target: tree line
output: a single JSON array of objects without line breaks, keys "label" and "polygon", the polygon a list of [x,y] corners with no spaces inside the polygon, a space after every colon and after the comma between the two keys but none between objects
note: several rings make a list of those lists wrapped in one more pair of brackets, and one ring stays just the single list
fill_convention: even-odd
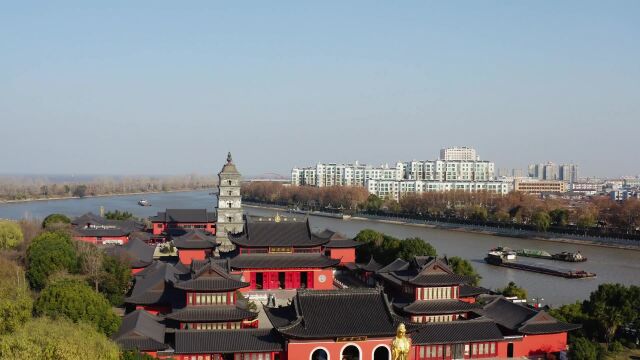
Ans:
[{"label": "tree line", "polygon": [[56,214],[41,222],[34,219],[24,219],[18,222],[0,220],[0,315],[0,358],[62,360],[86,358],[110,360],[149,359],[149,357],[135,352],[121,352],[118,346],[108,338],[119,329],[121,319],[112,309],[123,304],[124,297],[131,285],[131,271],[127,260],[108,255],[104,250],[92,244],[73,240],[69,230],[69,219],[62,215]]},{"label": "tree line", "polygon": [[288,186],[278,183],[263,182],[245,184],[242,189],[242,195],[245,200],[313,210],[352,212],[365,212],[371,214],[413,217],[417,219],[436,220],[505,227],[516,227],[528,230],[566,232],[585,235],[611,236],[635,239],[640,238],[640,199],[630,199],[623,202],[616,202],[605,196],[600,196],[574,201],[558,198],[547,198],[516,192],[505,195],[488,192],[465,192],[459,191],[415,193],[403,195],[399,201],[381,198],[368,192],[363,187],[334,186],[330,187]]},{"label": "tree line", "polygon": [[97,177],[84,181],[59,181],[51,180],[45,177],[34,177],[0,176],[0,201],[7,201],[75,197],[118,194],[191,190],[210,188],[217,185],[217,180],[212,176],[189,175],[183,176],[147,177],[142,176],[122,177]]}]

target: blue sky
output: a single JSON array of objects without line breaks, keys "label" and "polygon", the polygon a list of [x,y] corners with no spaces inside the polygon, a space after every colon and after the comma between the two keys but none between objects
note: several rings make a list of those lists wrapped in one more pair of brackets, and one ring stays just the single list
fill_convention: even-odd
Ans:
[{"label": "blue sky", "polygon": [[534,161],[578,162],[582,175],[628,175],[640,173],[638,138],[640,115],[640,1],[404,1],[241,2],[175,1],[44,2],[12,1],[0,6],[0,173],[149,174],[217,173],[230,149],[241,171],[251,174],[270,172],[287,174],[290,168],[323,161],[376,163],[435,158],[442,145],[475,146],[483,159],[495,160],[497,168],[524,167]]}]

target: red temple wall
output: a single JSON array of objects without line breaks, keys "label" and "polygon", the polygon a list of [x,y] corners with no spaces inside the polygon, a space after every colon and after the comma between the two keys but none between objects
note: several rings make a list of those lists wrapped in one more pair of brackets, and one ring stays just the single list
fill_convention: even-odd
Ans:
[{"label": "red temple wall", "polygon": [[330,249],[330,258],[334,259],[341,260],[340,265],[342,265],[346,263],[355,263],[355,259],[356,257],[355,252],[355,248],[345,248],[339,249],[335,248],[337,249]]},{"label": "red temple wall", "polygon": [[307,288],[314,289],[333,289],[333,269],[261,269],[259,270],[245,270],[240,272],[245,282],[249,282],[250,286],[239,290],[244,292],[259,289],[257,285],[257,274],[262,272],[262,278],[263,290],[280,288],[280,277],[279,273],[284,273],[284,289],[297,289],[302,287],[302,273],[307,273]]},{"label": "red temple wall", "polygon": [[[526,335],[521,339],[515,339],[512,341],[514,349],[513,357],[524,357],[532,355],[563,351],[567,349],[567,332],[562,333],[533,335]],[[507,358],[507,352],[509,341],[507,340],[498,343],[498,357],[503,358]]]},{"label": "red temple wall", "polygon": [[[171,228],[190,227],[190,228],[184,228],[187,230],[191,229],[193,226],[200,226],[204,225],[204,228],[200,229],[215,235],[215,223],[211,222],[212,223],[171,223]],[[160,222],[153,222],[153,235],[159,235],[163,232],[168,228],[168,224]]]},{"label": "red temple wall", "polygon": [[186,265],[190,265],[193,260],[204,260],[206,256],[206,251],[203,249],[179,249],[178,254],[180,262]]},{"label": "red temple wall", "polygon": [[76,240],[90,243],[95,244],[102,244],[103,242],[116,241],[120,242],[122,244],[126,244],[128,241],[128,236],[112,237],[103,237],[99,240],[98,237],[86,236],[74,236],[73,238]]},{"label": "red temple wall", "polygon": [[369,339],[362,341],[346,342],[324,341],[294,342],[289,342],[287,348],[287,360],[306,360],[311,358],[312,352],[319,348],[325,350],[329,355],[329,359],[334,360],[338,360],[342,358],[341,353],[343,349],[350,345],[354,345],[360,349],[361,360],[372,360],[374,351],[377,347],[382,346],[387,347],[390,353],[390,345],[393,338],[385,338],[381,339]]}]

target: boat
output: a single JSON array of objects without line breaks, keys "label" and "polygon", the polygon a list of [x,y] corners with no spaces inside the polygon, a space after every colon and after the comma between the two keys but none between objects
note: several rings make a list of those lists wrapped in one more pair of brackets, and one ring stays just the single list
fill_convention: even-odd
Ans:
[{"label": "boat", "polygon": [[151,206],[151,203],[148,201],[144,199],[142,199],[138,201],[138,205],[143,206]]},{"label": "boat", "polygon": [[567,252],[566,251],[561,253],[553,254],[552,257],[555,261],[556,260],[568,262],[582,262],[587,261],[587,258],[582,255],[579,251],[577,253]]},{"label": "boat", "polygon": [[582,262],[587,261],[587,258],[583,256],[579,251],[575,253],[571,252],[564,251],[560,253],[551,254],[543,250],[521,249],[516,251],[517,255],[523,257],[539,258],[544,259],[561,261],[570,262]]},{"label": "boat", "polygon": [[582,270],[574,270],[557,268],[545,266],[538,264],[534,264],[518,262],[516,252],[512,250],[501,248],[503,250],[493,249],[488,252],[485,262],[492,265],[539,273],[572,279],[596,277],[596,274]]}]

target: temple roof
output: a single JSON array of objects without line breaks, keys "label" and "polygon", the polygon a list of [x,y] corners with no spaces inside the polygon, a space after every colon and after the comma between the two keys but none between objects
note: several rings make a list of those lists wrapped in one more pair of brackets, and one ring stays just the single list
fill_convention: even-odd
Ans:
[{"label": "temple roof", "polygon": [[308,219],[304,219],[304,221],[289,220],[273,221],[259,221],[248,218],[243,232],[229,235],[230,241],[239,246],[244,247],[315,247],[320,246],[329,242],[329,238],[321,238],[311,232]]},{"label": "temple roof", "polygon": [[180,235],[171,236],[172,241],[176,248],[181,249],[209,249],[214,248],[217,244],[213,235],[200,229],[191,229]]},{"label": "temple roof", "polygon": [[75,232],[82,236],[125,236],[132,232],[144,229],[144,225],[133,220],[111,220],[94,214],[90,212],[73,219],[71,223]]},{"label": "temple roof", "polygon": [[283,342],[281,338],[274,329],[239,329],[237,330],[177,330],[175,333],[175,353],[177,354],[234,353],[273,352],[284,351]]},{"label": "temple roof", "polygon": [[491,290],[481,287],[474,286],[465,284],[464,284],[460,286],[459,291],[459,297],[471,297],[491,293]]},{"label": "temple roof", "polygon": [[501,296],[499,296],[487,304],[481,309],[474,311],[479,314],[491,319],[504,328],[521,333],[530,334],[555,333],[568,331],[578,329],[581,325],[565,323],[554,318],[543,310],[536,310],[510,301]]},{"label": "temple roof", "polygon": [[416,286],[423,287],[453,285],[459,285],[467,283],[471,281],[471,277],[462,275],[455,274],[448,265],[445,259],[438,259],[434,257],[422,256],[413,258],[411,262],[407,262],[401,259],[397,259],[393,262],[377,271],[376,274],[382,279],[398,285],[406,283]]},{"label": "temple roof", "polygon": [[318,254],[295,253],[293,254],[241,254],[231,259],[230,264],[233,269],[250,269],[285,268],[324,268],[336,266],[340,263],[340,259],[332,259],[324,255]]},{"label": "temple roof", "polygon": [[153,257],[155,249],[155,246],[150,246],[137,238],[132,238],[124,245],[117,245],[107,250],[107,253],[120,258],[129,262],[130,266],[133,268],[141,268],[150,265],[153,261]]},{"label": "temple roof", "polygon": [[215,222],[217,218],[216,212],[210,212],[206,209],[166,209],[166,212],[158,212],[156,216],[149,217],[151,222],[163,222],[169,223],[173,222],[182,223],[206,223]]},{"label": "temple roof", "polygon": [[464,343],[486,341],[497,341],[505,339],[496,324],[489,320],[480,318],[478,319],[463,321],[441,322],[424,323],[417,327],[417,331],[411,335],[413,345],[446,344]]},{"label": "temple roof", "polygon": [[159,323],[159,318],[143,310],[137,310],[124,316],[120,328],[116,334],[112,336],[113,340],[126,350],[154,351],[167,349],[169,347],[165,343],[165,326]]},{"label": "temple roof", "polygon": [[240,276],[235,276],[228,273],[224,268],[220,267],[217,263],[210,261],[204,264],[199,264],[196,271],[196,267],[192,267],[192,273],[186,278],[182,277],[180,281],[176,282],[174,286],[179,289],[186,290],[220,292],[234,290],[249,286],[249,284],[236,279]]},{"label": "temple roof", "polygon": [[408,314],[417,315],[424,315],[451,314],[470,311],[471,310],[480,308],[480,306],[476,304],[472,304],[454,299],[446,300],[418,300],[408,304],[393,304],[398,308]]},{"label": "temple roof", "polygon": [[232,157],[230,151],[227,156],[227,161],[223,167],[220,173],[221,174],[225,174],[240,175],[240,174],[235,165],[233,162]]},{"label": "temple roof", "polygon": [[367,264],[356,264],[356,267],[361,270],[369,272],[375,272],[384,266],[375,261],[375,260],[372,256]]},{"label": "temple roof", "polygon": [[177,280],[179,272],[174,266],[168,263],[159,261],[156,261],[135,276],[135,283],[130,295],[125,300],[126,303],[145,305],[158,304],[170,304],[174,307],[184,301],[184,296],[174,289],[173,285]]},{"label": "temple roof", "polygon": [[183,322],[212,322],[237,321],[255,318],[259,314],[233,305],[212,305],[210,306],[188,306],[184,308],[175,310],[171,313],[166,315],[165,318]]},{"label": "temple roof", "polygon": [[318,290],[299,290],[291,305],[284,308],[264,308],[267,315],[274,326],[281,333],[287,337],[306,339],[327,339],[339,337],[352,337],[356,336],[383,337],[391,336],[395,334],[398,318],[392,311],[381,289],[364,289]]}]

